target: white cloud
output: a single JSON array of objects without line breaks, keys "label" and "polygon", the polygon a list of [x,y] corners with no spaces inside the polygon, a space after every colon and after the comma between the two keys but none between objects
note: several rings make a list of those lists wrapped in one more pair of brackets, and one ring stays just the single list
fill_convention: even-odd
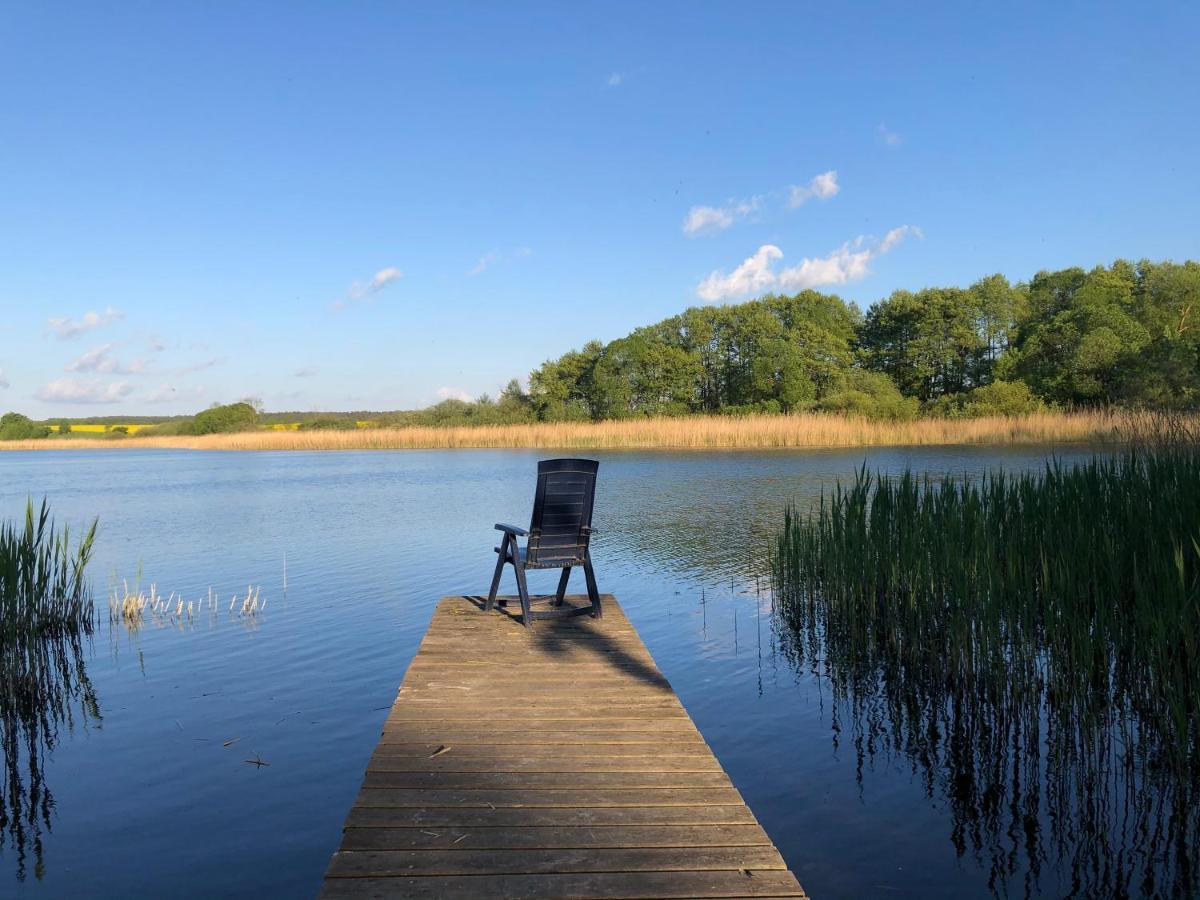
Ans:
[{"label": "white cloud", "polygon": [[79,379],[64,377],[51,382],[40,389],[37,394],[38,399],[52,403],[100,404],[118,402],[133,390],[132,386],[126,382],[118,382],[104,383],[97,379]]},{"label": "white cloud", "polygon": [[521,246],[507,252],[497,249],[492,249],[483,254],[472,268],[467,271],[468,276],[478,276],[494,264],[509,258],[526,258],[533,254],[532,249],[527,246]]},{"label": "white cloud", "polygon": [[91,310],[78,320],[74,320],[68,317],[54,317],[49,319],[47,324],[57,335],[60,340],[70,339],[78,335],[101,327],[123,318],[123,313],[109,305],[102,314]]},{"label": "white cloud", "polygon": [[184,375],[206,370],[215,366],[224,361],[222,357],[212,357],[201,361],[181,366],[173,370],[173,374],[178,375]]},{"label": "white cloud", "polygon": [[616,87],[621,85],[625,80],[627,76],[626,73],[614,71],[607,77],[607,85],[610,87]]},{"label": "white cloud", "polygon": [[499,250],[492,249],[488,251],[480,257],[475,266],[470,269],[467,274],[470,276],[475,276],[481,274],[491,265],[501,258],[501,254]]},{"label": "white cloud", "polygon": [[682,227],[683,232],[689,236],[714,233],[731,227],[735,222],[749,217],[761,208],[763,198],[757,196],[746,200],[738,201],[732,200],[722,207],[704,206],[693,206],[685,217]]},{"label": "white cloud", "polygon": [[468,393],[460,388],[448,386],[443,386],[436,389],[436,395],[440,400],[455,399],[466,402],[470,402],[472,398]]},{"label": "white cloud", "polygon": [[114,343],[108,343],[95,348],[83,354],[68,365],[65,370],[73,372],[93,372],[107,374],[141,374],[146,372],[147,365],[145,360],[137,359],[127,365],[122,363],[110,354],[115,347]]},{"label": "white cloud", "polygon": [[378,271],[370,280],[364,283],[355,281],[350,287],[345,297],[337,300],[330,306],[336,311],[345,308],[350,302],[368,299],[377,294],[389,285],[403,277],[402,271],[395,267],[388,267]]},{"label": "white cloud", "polygon": [[305,366],[298,369],[293,373],[296,378],[305,378],[314,376],[318,374],[319,370],[316,366]]},{"label": "white cloud", "polygon": [[908,235],[922,237],[919,228],[906,225],[890,230],[882,240],[874,241],[863,236],[845,244],[825,257],[803,259],[798,265],[776,271],[771,266],[785,255],[780,248],[771,244],[764,245],[728,275],[715,270],[697,286],[696,293],[699,298],[708,302],[718,302],[748,297],[774,291],[796,291],[859,281],[868,274],[871,261],[894,248]]},{"label": "white cloud", "polygon": [[899,133],[889,130],[885,123],[881,122],[878,127],[878,132],[883,143],[889,146],[899,146],[902,142],[902,138]]},{"label": "white cloud", "polygon": [[788,207],[793,209],[798,208],[810,199],[827,200],[838,194],[840,190],[837,180],[837,170],[830,170],[814,177],[806,185],[789,187]]},{"label": "white cloud", "polygon": [[763,195],[756,195],[748,199],[731,199],[721,206],[699,205],[691,207],[682,223],[682,232],[689,237],[714,234],[729,228],[737,222],[749,219],[768,208],[784,205],[789,209],[798,208],[810,199],[828,200],[840,192],[836,170],[829,170],[814,177],[803,186],[791,186],[781,191],[775,190]]},{"label": "white cloud", "polygon": [[3,370],[0,370],[0,389],[6,389],[10,387],[10,383],[6,377]]}]

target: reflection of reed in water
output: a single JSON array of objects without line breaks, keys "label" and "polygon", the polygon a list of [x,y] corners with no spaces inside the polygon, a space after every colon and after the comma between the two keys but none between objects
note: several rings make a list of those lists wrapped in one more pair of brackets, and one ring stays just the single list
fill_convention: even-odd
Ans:
[{"label": "reflection of reed in water", "polygon": [[788,515],[773,564],[783,647],[796,665],[816,670],[832,684],[835,742],[848,730],[861,767],[881,757],[908,760],[930,796],[943,798],[951,811],[954,848],[988,866],[992,890],[1008,894],[1022,878],[1026,895],[1056,887],[1079,896],[1194,895],[1200,888],[1200,521],[1200,453],[1194,435],[1174,434],[1171,439],[1071,469],[1052,464],[1040,475],[993,474],[975,484],[936,484],[907,475],[890,482],[863,473],[824,499],[809,518]]},{"label": "reflection of reed in water", "polygon": [[43,777],[44,758],[55,746],[61,729],[100,719],[96,696],[86,672],[82,650],[95,625],[93,604],[84,576],[96,529],[95,522],[73,550],[66,529],[56,533],[44,501],[38,514],[29,503],[24,524],[0,523],[0,748],[5,766],[0,790],[0,846],[11,845],[17,852],[17,876],[24,878],[27,853],[32,848],[36,870],[41,868],[41,832],[49,828],[53,801]]}]

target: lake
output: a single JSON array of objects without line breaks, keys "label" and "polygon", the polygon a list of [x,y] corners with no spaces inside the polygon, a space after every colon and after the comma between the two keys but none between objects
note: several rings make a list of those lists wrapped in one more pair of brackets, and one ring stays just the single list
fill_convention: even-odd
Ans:
[{"label": "lake", "polygon": [[[531,508],[536,460],[555,454],[518,451],[419,451],[312,454],[111,450],[0,453],[0,517],[22,515],[26,498],[48,496],[55,517],[78,528],[98,515],[100,530],[90,574],[104,619],[81,659],[94,711],[77,702],[61,722],[41,773],[46,815],[22,827],[23,847],[7,832],[0,853],[0,895],[11,897],[158,895],[311,896],[318,886],[396,690],[441,595],[486,592],[494,561],[495,521],[523,522]],[[682,702],[801,882],[814,897],[908,896],[943,897],[1071,893],[1077,862],[1035,814],[1021,833],[972,841],[942,785],[895,747],[858,743],[818,673],[791,665],[772,618],[764,554],[789,499],[806,504],[858,467],[972,477],[992,467],[1039,468],[1052,451],[1066,459],[1089,455],[1086,449],[954,447],[759,453],[593,453],[600,461],[593,552],[601,591],[615,593]],[[214,591],[217,609],[133,633],[107,622],[107,592],[124,581],[196,601]],[[268,605],[254,617],[228,609],[252,585]],[[534,572],[531,590],[552,592],[558,572]],[[996,857],[1012,861],[997,879]],[[510,569],[501,590],[514,593]]]}]

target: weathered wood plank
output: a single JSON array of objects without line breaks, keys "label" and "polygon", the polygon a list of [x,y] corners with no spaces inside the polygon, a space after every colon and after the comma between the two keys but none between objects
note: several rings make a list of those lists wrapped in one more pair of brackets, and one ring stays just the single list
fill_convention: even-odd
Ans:
[{"label": "weathered wood plank", "polygon": [[410,757],[432,761],[471,760],[473,766],[483,759],[502,760],[507,764],[527,764],[534,770],[541,761],[583,759],[594,762],[623,760],[652,762],[661,760],[674,761],[678,759],[702,759],[707,762],[716,762],[708,748],[700,742],[676,743],[661,747],[636,744],[614,744],[583,750],[571,747],[535,745],[516,750],[509,745],[486,742],[484,733],[473,733],[480,739],[456,745],[433,741],[413,742],[380,742],[376,749],[375,756]]},{"label": "weathered wood plank", "polygon": [[557,898],[561,900],[628,900],[651,897],[667,900],[714,900],[720,898],[769,897],[805,897],[804,892],[789,871],[771,870],[760,872],[713,871],[709,872],[661,872],[431,877],[411,877],[402,879],[332,878],[326,880],[323,896],[330,898],[391,898],[401,896],[415,900],[477,900],[482,897],[527,898]]},{"label": "weathered wood plank", "polygon": [[734,825],[758,825],[751,812],[743,803],[736,804],[689,807],[579,808],[412,808],[356,806],[349,812],[346,827],[415,827],[426,828],[475,827],[564,828],[580,826],[608,826],[631,825],[660,826],[688,825],[705,826]]},{"label": "weathered wood plank", "polygon": [[427,827],[347,827],[343,839],[342,850],[398,850],[415,849],[492,850],[534,848],[549,849],[553,848],[724,847],[771,846],[770,840],[759,825],[713,825],[641,826],[620,824],[611,826],[475,827],[442,827],[435,830]]},{"label": "weathered wood plank", "polygon": [[543,621],[526,630],[514,609],[485,616],[478,598],[447,598],[440,603],[387,718],[324,884],[325,897],[546,897],[639,898],[804,896],[799,885],[704,741],[615,600],[606,595],[604,620],[587,617]]},{"label": "weathered wood plank", "polygon": [[367,789],[389,789],[412,788],[428,790],[518,790],[522,791],[549,790],[586,791],[596,789],[647,789],[652,799],[657,791],[670,788],[683,789],[732,787],[724,771],[707,772],[681,771],[659,772],[620,771],[616,772],[574,771],[563,773],[538,772],[454,771],[429,772],[405,770],[397,771],[369,767],[363,785]]},{"label": "weathered wood plank", "polygon": [[576,731],[549,730],[532,732],[523,727],[506,731],[497,726],[486,731],[460,723],[455,725],[404,728],[396,727],[384,732],[379,741],[379,747],[391,744],[430,743],[437,745],[462,746],[469,743],[484,746],[531,746],[579,746],[608,745],[612,744],[654,746],[664,749],[697,746],[708,747],[695,730],[687,731],[682,728],[651,731],[626,728],[615,732],[612,728],[589,728],[585,730],[575,723]]},{"label": "weathered wood plank", "polygon": [[746,847],[636,848],[528,848],[517,854],[508,850],[458,849],[363,851],[342,850],[335,854],[328,871],[329,877],[397,877],[431,875],[536,874],[615,872],[685,872],[727,870],[749,870],[753,872],[787,869],[774,846]]},{"label": "weathered wood plank", "polygon": [[696,734],[696,727],[686,715],[633,716],[623,719],[610,718],[594,719],[565,719],[552,716],[488,716],[465,714],[449,718],[433,718],[427,715],[405,716],[389,716],[385,730],[392,734],[404,734],[425,731],[435,733],[439,730],[450,731],[474,731],[521,732],[529,734],[533,727],[543,728],[547,731],[577,731],[581,733],[601,731],[634,731]]},{"label": "weathered wood plank", "polygon": [[514,808],[537,807],[611,807],[727,805],[743,802],[734,788],[696,788],[647,790],[611,788],[597,789],[527,789],[461,790],[364,788],[358,796],[355,805],[401,807],[505,807]]},{"label": "weathered wood plank", "polygon": [[653,758],[625,758],[590,759],[582,754],[496,759],[484,756],[469,757],[464,755],[430,758],[426,755],[410,756],[381,753],[377,750],[368,763],[368,772],[417,773],[471,773],[483,770],[492,773],[516,774],[526,778],[541,774],[563,773],[570,774],[599,773],[656,773],[691,774],[723,771],[713,758],[700,755]]}]

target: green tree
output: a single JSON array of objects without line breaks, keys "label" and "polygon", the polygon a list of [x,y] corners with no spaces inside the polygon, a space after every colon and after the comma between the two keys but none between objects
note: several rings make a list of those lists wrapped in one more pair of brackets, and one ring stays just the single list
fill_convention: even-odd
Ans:
[{"label": "green tree", "polygon": [[894,420],[910,420],[917,416],[920,407],[916,399],[903,396],[893,381],[884,374],[854,369],[847,377],[841,389],[822,398],[815,406],[820,411],[862,416],[871,419]]},{"label": "green tree", "polygon": [[36,423],[24,415],[14,412],[9,412],[0,417],[0,440],[22,440],[43,438],[50,434],[50,430],[47,426]]},{"label": "green tree", "polygon": [[[976,289],[928,288],[918,292],[898,291],[869,310],[860,335],[860,343],[867,366],[892,378],[904,394],[926,401],[972,388],[989,380],[992,358],[1007,329],[993,318],[999,311],[986,306]],[[985,289],[989,299],[999,286],[988,284]]]},{"label": "green tree", "polygon": [[1140,370],[1143,364],[1139,357],[1151,342],[1150,333],[1138,319],[1134,299],[1137,278],[1133,266],[1120,261],[1108,269],[1101,267],[1087,273],[1075,268],[1056,273],[1038,273],[1029,286],[1030,317],[1019,328],[1013,372],[1028,383],[1039,396],[1057,403],[1091,404],[1120,400],[1130,373]]},{"label": "green tree", "polygon": [[181,428],[181,433],[200,435],[251,430],[257,427],[258,411],[249,402],[242,401],[226,405],[214,405],[196,415],[186,426]]}]

